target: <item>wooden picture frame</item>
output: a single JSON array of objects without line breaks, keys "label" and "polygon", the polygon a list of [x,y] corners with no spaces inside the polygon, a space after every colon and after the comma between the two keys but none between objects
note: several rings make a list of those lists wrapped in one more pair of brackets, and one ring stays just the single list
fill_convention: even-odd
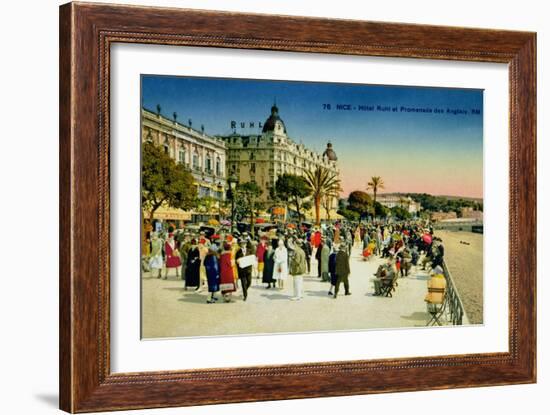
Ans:
[{"label": "wooden picture frame", "polygon": [[[527,383],[536,381],[536,33],[280,16],[98,4],[70,3],[60,7],[60,408],[69,412],[83,412],[329,396]],[[110,373],[110,302],[109,134],[109,92],[110,46],[117,42],[247,49],[505,63],[509,65],[510,226],[509,265],[509,352],[413,358],[293,364],[277,366],[136,373]]]}]

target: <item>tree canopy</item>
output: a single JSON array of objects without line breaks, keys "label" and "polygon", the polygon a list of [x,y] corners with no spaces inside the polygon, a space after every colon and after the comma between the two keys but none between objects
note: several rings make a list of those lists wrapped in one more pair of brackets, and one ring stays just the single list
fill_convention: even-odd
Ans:
[{"label": "tree canopy", "polygon": [[354,191],[349,194],[348,201],[348,209],[354,211],[358,213],[360,217],[365,216],[372,213],[373,207],[373,201],[371,197],[365,192],[361,191]]},{"label": "tree canopy", "polygon": [[410,219],[412,215],[408,212],[408,210],[400,206],[395,206],[390,209],[392,215],[398,219],[399,220],[403,220]]},{"label": "tree canopy", "polygon": [[157,146],[152,143],[147,142],[143,144],[142,153],[142,206],[150,212],[150,220],[152,220],[154,213],[160,206],[165,205],[175,208],[184,209],[189,209],[195,206],[197,193],[192,174],[181,164],[176,163],[162,148]]},{"label": "tree canopy", "polygon": [[441,196],[435,196],[424,193],[420,194],[416,193],[409,193],[404,196],[410,196],[415,201],[420,203],[423,210],[433,212],[441,211],[446,212],[455,211],[459,216],[461,213],[461,209],[465,207],[470,207],[476,210],[483,211],[483,202],[471,199]]},{"label": "tree canopy", "polygon": [[341,215],[350,221],[358,221],[359,219],[359,214],[355,211],[351,210],[347,208],[338,208],[337,213]]},{"label": "tree canopy", "polygon": [[304,177],[286,173],[279,176],[275,184],[274,190],[277,197],[278,198],[286,202],[294,204],[297,213],[300,219],[301,217],[302,200],[310,196],[312,192],[311,188]]},{"label": "tree canopy", "polygon": [[257,200],[261,195],[263,191],[256,182],[246,182],[238,185],[236,191],[237,195],[236,200],[238,203],[237,205],[244,215],[248,215],[250,218],[250,226],[252,235],[254,238],[254,227],[256,211],[258,209],[261,207],[259,201]]}]

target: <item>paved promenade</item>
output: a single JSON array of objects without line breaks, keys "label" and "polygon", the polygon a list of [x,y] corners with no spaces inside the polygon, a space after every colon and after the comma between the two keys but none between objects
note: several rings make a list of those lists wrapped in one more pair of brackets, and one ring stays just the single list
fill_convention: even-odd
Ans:
[{"label": "paved promenade", "polygon": [[[384,260],[376,258],[366,263],[361,257],[359,248],[354,248],[351,255],[350,296],[343,296],[343,285],[337,299],[328,296],[329,283],[323,282],[315,276],[304,276],[304,298],[299,301],[289,301],[293,295],[290,276],[284,289],[266,289],[259,279],[254,279],[246,302],[242,301],[241,290],[234,293],[232,303],[224,303],[221,297],[217,304],[206,304],[209,294],[205,291],[197,293],[193,289],[183,290],[183,280],[177,280],[173,274],[166,280],[151,278],[147,272],[142,278],[143,308],[143,338],[273,333],[369,329],[425,326],[429,318],[424,300],[427,289],[427,274],[414,268],[411,276],[399,278],[398,286],[392,297],[373,296],[373,287],[370,278]],[[316,275],[317,263],[312,259],[312,273]]]}]

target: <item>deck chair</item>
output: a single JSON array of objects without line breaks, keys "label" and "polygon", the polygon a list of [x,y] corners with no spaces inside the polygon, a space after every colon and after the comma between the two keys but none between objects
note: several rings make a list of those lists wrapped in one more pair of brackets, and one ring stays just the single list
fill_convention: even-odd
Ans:
[{"label": "deck chair", "polygon": [[431,317],[426,326],[433,326],[437,325],[442,326],[441,318],[446,308],[446,281],[443,275],[436,275],[430,279],[428,283],[428,293],[425,298],[425,302],[427,303],[427,310]]},{"label": "deck chair", "polygon": [[381,288],[381,295],[387,297],[392,297],[392,292],[395,291],[395,287],[397,286],[397,282],[398,274],[399,273],[395,272],[392,279],[384,279],[383,278],[380,290]]}]

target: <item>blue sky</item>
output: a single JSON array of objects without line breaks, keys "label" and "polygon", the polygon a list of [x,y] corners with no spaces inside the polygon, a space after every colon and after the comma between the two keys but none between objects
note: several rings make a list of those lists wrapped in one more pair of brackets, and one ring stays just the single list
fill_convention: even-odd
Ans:
[{"label": "blue sky", "polygon": [[[247,128],[237,130],[242,133],[259,133],[258,122],[264,122],[269,115],[271,106],[276,102],[290,138],[322,153],[328,141],[332,142],[339,159],[345,193],[355,190],[363,190],[369,177],[376,175],[383,176],[387,191],[416,192],[482,197],[483,123],[483,90],[348,84],[182,77],[142,75],[142,106],[154,110],[159,103],[164,115],[170,117],[177,111],[179,121],[186,123],[191,118],[195,128],[205,125],[205,131],[210,134],[230,134],[230,121],[246,122]],[[402,107],[441,109],[443,113],[402,112]],[[360,105],[374,107],[374,111],[358,111]],[[465,110],[466,114],[447,113],[447,109]],[[390,106],[389,112],[376,111],[377,106]],[[336,110],[337,104],[349,106],[350,110]],[[249,122],[255,122],[255,128],[248,128]],[[390,110],[397,107],[396,112]]]}]

